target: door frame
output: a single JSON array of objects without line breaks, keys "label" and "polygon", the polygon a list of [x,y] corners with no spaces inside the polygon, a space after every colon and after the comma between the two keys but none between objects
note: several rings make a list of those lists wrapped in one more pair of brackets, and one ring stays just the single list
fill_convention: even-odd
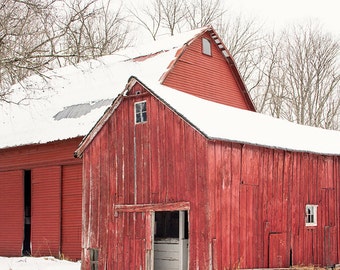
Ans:
[{"label": "door frame", "polygon": [[[168,203],[146,204],[118,204],[114,205],[113,210],[114,217],[118,217],[120,212],[130,213],[143,212],[146,214],[146,258],[145,262],[146,264],[145,269],[150,270],[154,270],[154,264],[153,260],[154,256],[154,250],[153,246],[154,240],[154,225],[155,227],[154,220],[155,220],[154,213],[158,211],[188,211],[188,226],[189,228],[190,212],[190,202],[175,202],[173,203]],[[189,248],[188,250],[188,268],[189,266]]]}]

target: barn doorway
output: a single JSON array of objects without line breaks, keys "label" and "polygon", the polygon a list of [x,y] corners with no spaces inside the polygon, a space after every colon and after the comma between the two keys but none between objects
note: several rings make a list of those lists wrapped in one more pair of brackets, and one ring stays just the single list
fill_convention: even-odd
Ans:
[{"label": "barn doorway", "polygon": [[161,211],[155,212],[154,219],[154,270],[161,270],[176,269],[181,270],[188,269],[188,256],[189,244],[188,221],[188,211]]},{"label": "barn doorway", "polygon": [[24,206],[24,238],[23,242],[22,255],[25,256],[30,256],[31,254],[31,171],[29,170],[25,170],[27,171],[24,171]]}]

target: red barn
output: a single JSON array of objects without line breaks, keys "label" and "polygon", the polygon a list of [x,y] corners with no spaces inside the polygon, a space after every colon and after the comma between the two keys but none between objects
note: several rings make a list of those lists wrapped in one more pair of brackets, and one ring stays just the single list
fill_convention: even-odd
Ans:
[{"label": "red barn", "polygon": [[[74,159],[73,154],[83,137],[87,134],[98,119],[111,104],[115,96],[123,90],[130,75],[140,72],[148,74],[153,78],[160,77],[173,58],[169,58],[166,52],[182,45],[202,31],[198,30],[166,41],[161,41],[150,46],[128,49],[113,55],[48,72],[41,77],[34,76],[13,87],[12,104],[1,104],[0,125],[0,247],[0,256],[17,256],[31,254],[35,256],[48,255],[60,256],[75,260],[81,257],[81,234],[82,160]],[[231,58],[228,66],[220,55],[219,65],[210,73],[215,75],[205,79],[211,86],[222,77],[235,76],[235,80],[225,81],[225,87],[232,89],[229,96],[223,96],[223,92],[216,92],[214,100],[242,108],[254,109],[244,89],[242,93],[237,90],[239,85],[243,85]],[[160,64],[158,58],[150,57],[162,52],[163,70],[149,68]],[[182,72],[176,67],[173,71],[174,63],[169,67],[172,71],[164,82],[171,84],[172,74]],[[192,64],[182,57],[181,68],[188,69]],[[201,91],[196,95],[209,96],[208,89]],[[203,63],[195,72],[201,72],[206,68]],[[189,82],[195,86],[192,90],[198,90],[197,82]],[[216,54],[216,48],[212,47],[212,53]]]},{"label": "red barn", "polygon": [[[82,269],[220,269],[286,267],[297,265],[331,266],[340,262],[340,132],[326,130],[298,125],[253,112],[253,107],[232,59],[213,29],[209,27],[201,29],[179,46],[124,62],[132,74],[125,88],[81,143],[75,154],[83,159],[83,218]],[[135,75],[132,70],[135,65],[141,67]]]}]

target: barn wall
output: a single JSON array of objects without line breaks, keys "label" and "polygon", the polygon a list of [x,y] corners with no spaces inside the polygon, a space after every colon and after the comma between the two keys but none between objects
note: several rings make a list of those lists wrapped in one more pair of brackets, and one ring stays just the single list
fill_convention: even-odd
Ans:
[{"label": "barn wall", "polygon": [[[145,269],[150,259],[150,212],[162,209],[175,210],[185,205],[189,208],[189,246],[190,269],[222,269],[276,267],[289,267],[290,263],[294,265],[330,265],[339,262],[339,158],[271,149],[234,143],[208,140],[163,104],[150,95],[143,94],[125,97],[121,104],[84,152],[83,251],[83,269],[87,269],[90,263],[89,252],[92,247],[100,252],[99,261],[100,269]],[[304,214],[306,203],[318,205],[318,227],[305,227]],[[147,100],[148,122],[134,125],[134,102]]]},{"label": "barn wall", "polygon": [[[212,218],[216,223],[212,228],[212,241],[215,246],[214,268],[221,269],[225,267],[231,269],[237,267],[243,268],[266,267],[287,267],[291,265],[310,265],[329,266],[339,262],[340,258],[339,253],[339,197],[335,197],[339,192],[339,159],[336,157],[269,149],[253,146],[222,142],[213,142],[209,152],[209,162],[211,170],[209,176],[209,181],[216,184],[209,190],[215,206],[211,212]],[[318,204],[318,225],[314,227],[305,227],[305,204]]]},{"label": "barn wall", "polygon": [[[207,143],[203,137],[179,118],[164,105],[148,95],[134,96],[127,97],[94,140],[84,152],[84,174],[83,255],[83,269],[89,268],[89,248],[100,248],[100,265],[109,269],[144,269],[148,260],[146,254],[150,244],[150,223],[148,211],[125,212],[114,212],[114,205],[147,204],[159,204],[179,202],[190,202],[190,246],[190,265],[194,268],[209,269],[209,252],[208,231],[201,224],[210,224],[207,200],[207,184],[205,180],[206,167],[196,164],[204,164],[207,148]],[[144,124],[134,125],[134,101],[147,100],[148,122]]]},{"label": "barn wall", "polygon": [[81,201],[82,161],[74,158],[73,153],[80,142],[80,138],[50,143],[9,148],[0,150],[0,178],[1,192],[0,213],[6,215],[8,218],[1,218],[0,235],[0,255],[7,256],[21,256],[24,237],[24,170],[31,170],[31,242],[33,255],[52,255],[57,256],[61,255],[67,258],[75,260],[80,259],[81,255]]},{"label": "barn wall", "polygon": [[245,97],[241,91],[241,88],[235,76],[231,67],[227,62],[217,45],[207,32],[202,36],[211,40],[212,56],[202,54],[202,49],[201,38],[196,39],[186,48],[173,68],[166,77],[163,84],[193,95],[209,100],[223,104],[243,109],[251,110],[251,108],[247,102]]}]

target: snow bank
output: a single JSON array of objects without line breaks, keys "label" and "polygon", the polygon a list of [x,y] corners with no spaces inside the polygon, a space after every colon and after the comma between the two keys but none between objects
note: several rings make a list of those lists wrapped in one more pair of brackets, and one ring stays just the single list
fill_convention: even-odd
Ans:
[{"label": "snow bank", "polygon": [[12,258],[4,257],[0,257],[0,269],[3,270],[78,270],[82,267],[80,262],[72,262],[64,260],[59,260],[52,257],[42,257],[38,258],[32,257],[10,257]]}]

